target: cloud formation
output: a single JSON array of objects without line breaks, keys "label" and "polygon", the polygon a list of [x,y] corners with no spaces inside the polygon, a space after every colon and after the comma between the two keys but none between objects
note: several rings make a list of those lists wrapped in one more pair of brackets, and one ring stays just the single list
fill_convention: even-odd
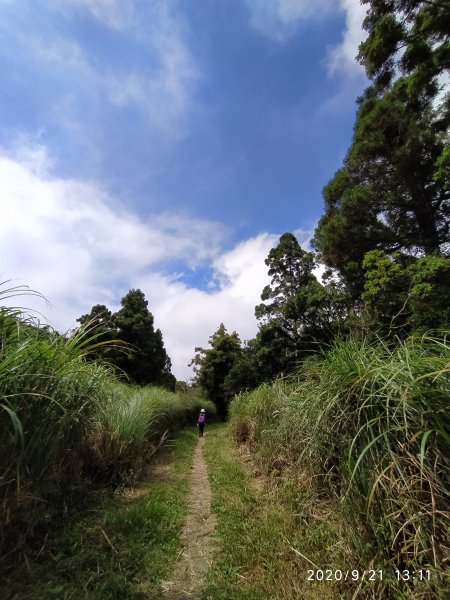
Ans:
[{"label": "cloud formation", "polygon": [[359,45],[366,36],[366,32],[363,30],[362,26],[366,13],[366,6],[352,0],[339,0],[341,8],[346,12],[346,28],[343,34],[341,43],[330,51],[328,58],[328,70],[331,75],[343,75],[353,77],[360,77],[364,72],[363,68],[356,59]]},{"label": "cloud formation", "polygon": [[[98,19],[101,23],[110,28],[120,30],[126,29],[135,18],[134,1],[123,2],[122,0],[68,0],[68,5],[79,9],[88,11],[94,18]],[[64,0],[64,4],[67,6],[67,0]]]},{"label": "cloud formation", "polygon": [[[22,148],[14,158],[4,155],[0,156],[0,206],[3,232],[0,238],[0,256],[4,257],[1,279],[13,279],[12,285],[25,284],[42,293],[52,304],[51,310],[36,298],[26,298],[27,306],[41,311],[55,328],[64,331],[74,326],[76,319],[98,302],[117,310],[120,297],[130,288],[140,287],[146,295],[157,326],[161,329],[177,378],[185,378],[191,376],[187,364],[193,356],[195,345],[206,345],[210,336],[223,321],[230,331],[237,330],[244,339],[254,336],[257,326],[253,313],[262,289],[268,281],[264,260],[272,246],[276,244],[277,236],[265,233],[242,242],[226,253],[222,250],[227,230],[219,223],[174,215],[169,213],[156,215],[146,222],[130,212],[93,183],[53,177],[45,164],[46,148]],[[170,272],[170,265],[176,263],[192,269],[207,264],[213,269],[215,285],[212,291],[191,288],[181,281],[177,272]]]},{"label": "cloud formation", "polygon": [[[111,108],[131,110],[142,118],[142,127],[148,131],[149,139],[172,142],[182,139],[189,130],[190,112],[201,76],[200,69],[190,51],[186,39],[188,26],[179,13],[174,1],[146,3],[138,8],[136,0],[124,2],[117,0],[53,0],[46,9],[53,15],[59,16],[60,27],[45,19],[34,26],[32,2],[25,1],[14,5],[14,21],[9,22],[6,16],[0,15],[0,32],[4,38],[2,53],[7,54],[18,71],[32,66],[34,82],[43,92],[37,96],[36,110],[45,112],[47,122],[55,118],[83,131],[86,136],[104,112],[104,104],[108,103]],[[130,65],[129,61],[113,60],[105,61],[100,48],[94,37],[80,41],[75,24],[82,16],[107,29],[109,36],[127,53],[139,58]],[[75,109],[81,105],[86,109],[81,114]],[[40,106],[41,95],[45,102]],[[62,26],[66,21],[71,27]],[[51,95],[45,92],[51,87]]]},{"label": "cloud formation", "polygon": [[250,16],[251,25],[262,34],[276,42],[284,42],[294,34],[297,28],[301,23],[311,19],[321,18],[327,14],[335,10],[335,0],[245,0]]},{"label": "cloud formation", "polygon": [[346,25],[342,35],[342,42],[329,50],[326,60],[329,75],[360,76],[364,71],[356,60],[359,45],[366,35],[361,26],[366,13],[366,7],[355,0],[244,0],[250,13],[250,21],[253,27],[263,35],[276,42],[282,43],[289,39],[298,29],[302,25],[310,21],[332,16],[339,12],[344,12],[346,17],[345,21]]}]

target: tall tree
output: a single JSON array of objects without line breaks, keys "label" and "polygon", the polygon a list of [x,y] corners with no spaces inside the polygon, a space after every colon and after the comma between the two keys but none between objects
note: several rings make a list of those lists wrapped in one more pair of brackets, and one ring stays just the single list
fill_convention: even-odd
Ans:
[{"label": "tall tree", "polygon": [[121,300],[122,307],[114,316],[114,323],[117,329],[118,337],[133,348],[134,352],[123,353],[117,357],[116,363],[130,378],[134,382],[140,385],[151,384],[162,385],[174,389],[176,381],[171,372],[171,362],[164,347],[161,331],[154,329],[154,317],[148,309],[148,303],[143,292],[138,289],[132,289]]},{"label": "tall tree", "polygon": [[279,244],[271,250],[265,262],[269,268],[268,272],[272,282],[264,288],[261,298],[264,302],[255,307],[255,316],[262,322],[256,339],[259,359],[267,363],[271,362],[278,373],[291,369],[301,357],[304,352],[312,349],[317,341],[327,339],[330,335],[340,317],[340,304],[339,295],[335,287],[322,285],[312,272],[315,266],[314,254],[303,250],[292,233],[285,233],[280,237]]},{"label": "tall tree", "polygon": [[393,334],[397,336],[414,332],[450,328],[450,308],[449,304],[450,282],[450,258],[439,256],[424,256],[417,259],[396,253],[391,256],[380,250],[374,250],[366,254],[363,264],[365,272],[365,285],[362,297],[369,315],[372,320],[372,328],[386,335]]},{"label": "tall tree", "polygon": [[[431,98],[435,97],[440,83],[437,77],[450,67],[450,0],[361,0],[369,8],[363,25],[368,33],[366,40],[360,45],[358,58],[365,67],[368,76],[379,90],[384,90],[399,76],[412,76],[411,85]],[[443,118],[447,120],[450,107],[450,98],[443,98]]]},{"label": "tall tree", "polygon": [[377,249],[390,254],[397,252],[420,255],[449,254],[450,202],[449,170],[450,158],[448,131],[450,113],[448,96],[442,101],[438,97],[440,83],[438,77],[450,67],[449,40],[450,6],[448,0],[366,0],[369,9],[365,24],[369,36],[360,47],[359,57],[373,82],[358,101],[359,106],[352,143],[342,167],[324,189],[325,211],[315,232],[315,244],[326,264],[339,269],[355,298],[361,294],[364,286],[363,260],[366,252]]},{"label": "tall tree", "polygon": [[91,311],[77,319],[80,324],[90,330],[90,334],[95,337],[95,341],[92,346],[92,348],[87,357],[93,360],[103,360],[114,363],[117,356],[117,349],[113,345],[114,340],[117,340],[117,331],[114,322],[113,316],[110,310],[104,305],[97,305],[92,307]]},{"label": "tall tree", "polygon": [[237,356],[224,381],[224,393],[227,398],[231,398],[235,395],[244,390],[250,390],[255,388],[266,379],[266,375],[262,371],[260,362],[258,359],[258,349],[256,341],[254,339],[246,342],[240,353]]},{"label": "tall tree", "polygon": [[194,368],[196,374],[195,383],[201,386],[206,392],[209,398],[216,405],[218,414],[222,419],[226,418],[228,404],[233,392],[225,389],[224,385],[227,377],[235,362],[241,353],[241,343],[238,334],[235,332],[229,334],[222,322],[218,329],[209,339],[210,348],[205,349],[200,347],[195,348],[196,355],[190,363]]}]

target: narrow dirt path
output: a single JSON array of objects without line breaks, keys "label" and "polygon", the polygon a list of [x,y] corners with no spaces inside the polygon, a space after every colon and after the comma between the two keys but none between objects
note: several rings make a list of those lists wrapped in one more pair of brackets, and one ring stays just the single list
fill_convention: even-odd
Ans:
[{"label": "narrow dirt path", "polygon": [[207,474],[207,466],[203,454],[205,438],[200,438],[194,450],[191,487],[188,503],[188,515],[181,534],[182,548],[173,572],[169,580],[162,583],[163,597],[167,600],[178,600],[199,599],[206,582],[206,573],[210,568],[214,557],[217,552],[216,540],[214,535],[216,523],[215,517],[211,511],[211,491]]}]

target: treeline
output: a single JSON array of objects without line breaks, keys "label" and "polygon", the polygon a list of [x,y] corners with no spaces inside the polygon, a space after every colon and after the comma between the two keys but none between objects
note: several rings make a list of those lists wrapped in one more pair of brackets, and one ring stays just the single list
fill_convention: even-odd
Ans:
[{"label": "treeline", "polygon": [[[236,443],[246,444],[259,471],[267,475],[267,485],[276,487],[279,502],[286,502],[297,523],[292,557],[303,568],[328,569],[337,576],[333,587],[337,597],[447,599],[450,594],[450,484],[450,162],[450,102],[448,76],[450,61],[450,3],[445,0],[362,0],[368,9],[364,25],[369,35],[358,52],[371,83],[359,100],[353,139],[342,166],[324,188],[325,211],[315,231],[312,253],[301,248],[292,233],[284,234],[266,260],[272,282],[262,291],[261,302],[254,310],[260,324],[255,338],[242,344],[237,333],[228,334],[222,324],[206,349],[198,348],[194,362],[198,382],[218,402],[223,415],[229,412]],[[378,570],[373,582],[359,575],[369,569]],[[316,264],[325,269],[320,282],[313,272]],[[337,580],[338,573],[350,573],[356,568],[356,575]]]},{"label": "treeline", "polygon": [[[208,349],[197,348],[193,364],[197,371],[196,380],[217,403],[223,415],[233,394],[295,371],[306,357],[320,352],[339,337],[382,338],[394,346],[413,334],[449,329],[450,323],[450,101],[448,77],[449,64],[450,6],[447,1],[401,0],[382,2],[363,0],[369,9],[364,25],[369,35],[358,51],[371,83],[357,102],[358,106],[352,143],[341,167],[324,188],[325,211],[315,230],[312,253],[302,249],[293,234],[285,233],[266,259],[271,283],[261,292],[262,303],[254,309],[260,327],[255,338],[242,344],[236,331],[229,335],[223,325],[212,335]],[[316,278],[314,269],[320,265],[324,271],[321,282]]]}]

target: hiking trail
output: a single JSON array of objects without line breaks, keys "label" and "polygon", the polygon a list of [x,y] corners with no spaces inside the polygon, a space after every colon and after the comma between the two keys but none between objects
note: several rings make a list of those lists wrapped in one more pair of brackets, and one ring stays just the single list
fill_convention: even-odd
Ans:
[{"label": "hiking trail", "polygon": [[174,570],[169,580],[163,581],[161,585],[165,600],[186,600],[199,599],[206,582],[206,575],[217,552],[217,543],[215,536],[216,519],[211,510],[211,499],[212,495],[207,473],[207,467],[203,453],[205,438],[200,437],[194,450],[192,469],[191,487],[188,500],[188,514],[180,537],[182,545]]}]

